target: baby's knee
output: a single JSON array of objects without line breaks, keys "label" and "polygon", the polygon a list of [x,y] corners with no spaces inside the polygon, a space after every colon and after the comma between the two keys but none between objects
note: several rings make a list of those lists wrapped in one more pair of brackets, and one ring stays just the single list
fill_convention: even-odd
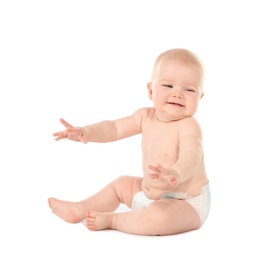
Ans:
[{"label": "baby's knee", "polygon": [[131,181],[132,177],[131,179],[132,176],[124,175],[122,175],[118,177],[114,180],[114,182],[119,183],[123,183]]},{"label": "baby's knee", "polygon": [[141,178],[127,175],[124,175],[120,176],[113,181],[116,183],[126,185],[134,185],[136,182],[139,186],[140,184],[141,186],[142,178]]}]

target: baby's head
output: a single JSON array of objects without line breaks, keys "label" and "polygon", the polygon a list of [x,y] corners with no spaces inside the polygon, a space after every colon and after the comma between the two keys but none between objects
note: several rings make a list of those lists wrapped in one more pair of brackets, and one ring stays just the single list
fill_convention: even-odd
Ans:
[{"label": "baby's head", "polygon": [[171,49],[164,52],[159,55],[156,60],[153,68],[151,81],[153,82],[153,80],[156,76],[162,62],[167,60],[179,62],[182,65],[189,66],[194,68],[199,71],[202,76],[201,79],[199,87],[202,91],[204,76],[204,66],[202,62],[197,55],[196,55],[192,52],[188,50],[180,48],[174,48],[176,49]]},{"label": "baby's head", "polygon": [[178,120],[187,117],[193,116],[197,110],[199,101],[203,95],[202,86],[203,88],[204,68],[200,59],[193,53],[185,49],[171,49],[159,55],[155,62],[151,81],[147,85],[149,99],[153,101],[156,110],[157,118],[164,122]]}]

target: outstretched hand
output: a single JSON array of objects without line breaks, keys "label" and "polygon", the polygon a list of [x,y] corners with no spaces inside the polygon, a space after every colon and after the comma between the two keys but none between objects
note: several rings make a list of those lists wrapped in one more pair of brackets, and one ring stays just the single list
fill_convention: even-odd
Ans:
[{"label": "outstretched hand", "polygon": [[148,168],[154,173],[149,174],[149,177],[152,179],[158,179],[164,181],[173,187],[177,185],[178,184],[177,175],[176,171],[172,169],[168,168],[165,168],[159,164],[158,164],[155,166],[149,165]]},{"label": "outstretched hand", "polygon": [[175,170],[169,168],[165,168],[159,164],[155,166],[151,165],[147,166],[151,173],[148,173],[148,177],[152,180],[156,180],[156,182],[151,182],[148,180],[144,181],[142,185],[142,188],[146,196],[151,199],[156,200],[160,199],[163,196],[175,190],[179,182],[178,176]]},{"label": "outstretched hand", "polygon": [[60,122],[67,128],[63,131],[57,132],[52,135],[56,137],[55,140],[57,141],[63,139],[68,139],[73,141],[87,143],[88,141],[88,134],[84,128],[82,127],[74,127],[63,119],[61,117]]}]

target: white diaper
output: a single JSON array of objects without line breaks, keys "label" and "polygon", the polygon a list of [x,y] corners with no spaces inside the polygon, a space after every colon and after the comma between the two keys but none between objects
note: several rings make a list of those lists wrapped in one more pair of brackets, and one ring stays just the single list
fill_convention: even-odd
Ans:
[{"label": "white diaper", "polygon": [[[194,197],[190,196],[189,197],[186,193],[180,192],[172,192],[165,195],[160,198],[164,199],[162,198],[179,199],[184,200],[188,203],[195,209],[199,216],[201,221],[201,226],[203,225],[207,218],[209,213],[210,207],[211,198],[210,197],[210,189],[209,184],[206,184],[201,190],[201,191],[200,195]],[[144,191],[138,191],[134,196],[132,203],[132,209],[145,208],[151,203],[155,200],[147,198],[143,192]]]}]

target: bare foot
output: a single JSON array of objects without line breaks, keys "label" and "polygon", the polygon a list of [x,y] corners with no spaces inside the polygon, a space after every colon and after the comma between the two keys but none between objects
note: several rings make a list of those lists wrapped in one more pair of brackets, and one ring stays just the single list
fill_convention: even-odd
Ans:
[{"label": "bare foot", "polygon": [[65,201],[56,199],[57,198],[49,198],[48,201],[49,205],[52,210],[53,213],[67,222],[72,223],[76,223],[82,221],[84,218],[85,220],[85,214],[82,207],[79,203]]},{"label": "bare foot", "polygon": [[115,213],[101,213],[93,211],[89,212],[87,212],[86,217],[86,224],[89,230],[94,231],[107,229],[111,229],[112,228],[112,224]]}]

